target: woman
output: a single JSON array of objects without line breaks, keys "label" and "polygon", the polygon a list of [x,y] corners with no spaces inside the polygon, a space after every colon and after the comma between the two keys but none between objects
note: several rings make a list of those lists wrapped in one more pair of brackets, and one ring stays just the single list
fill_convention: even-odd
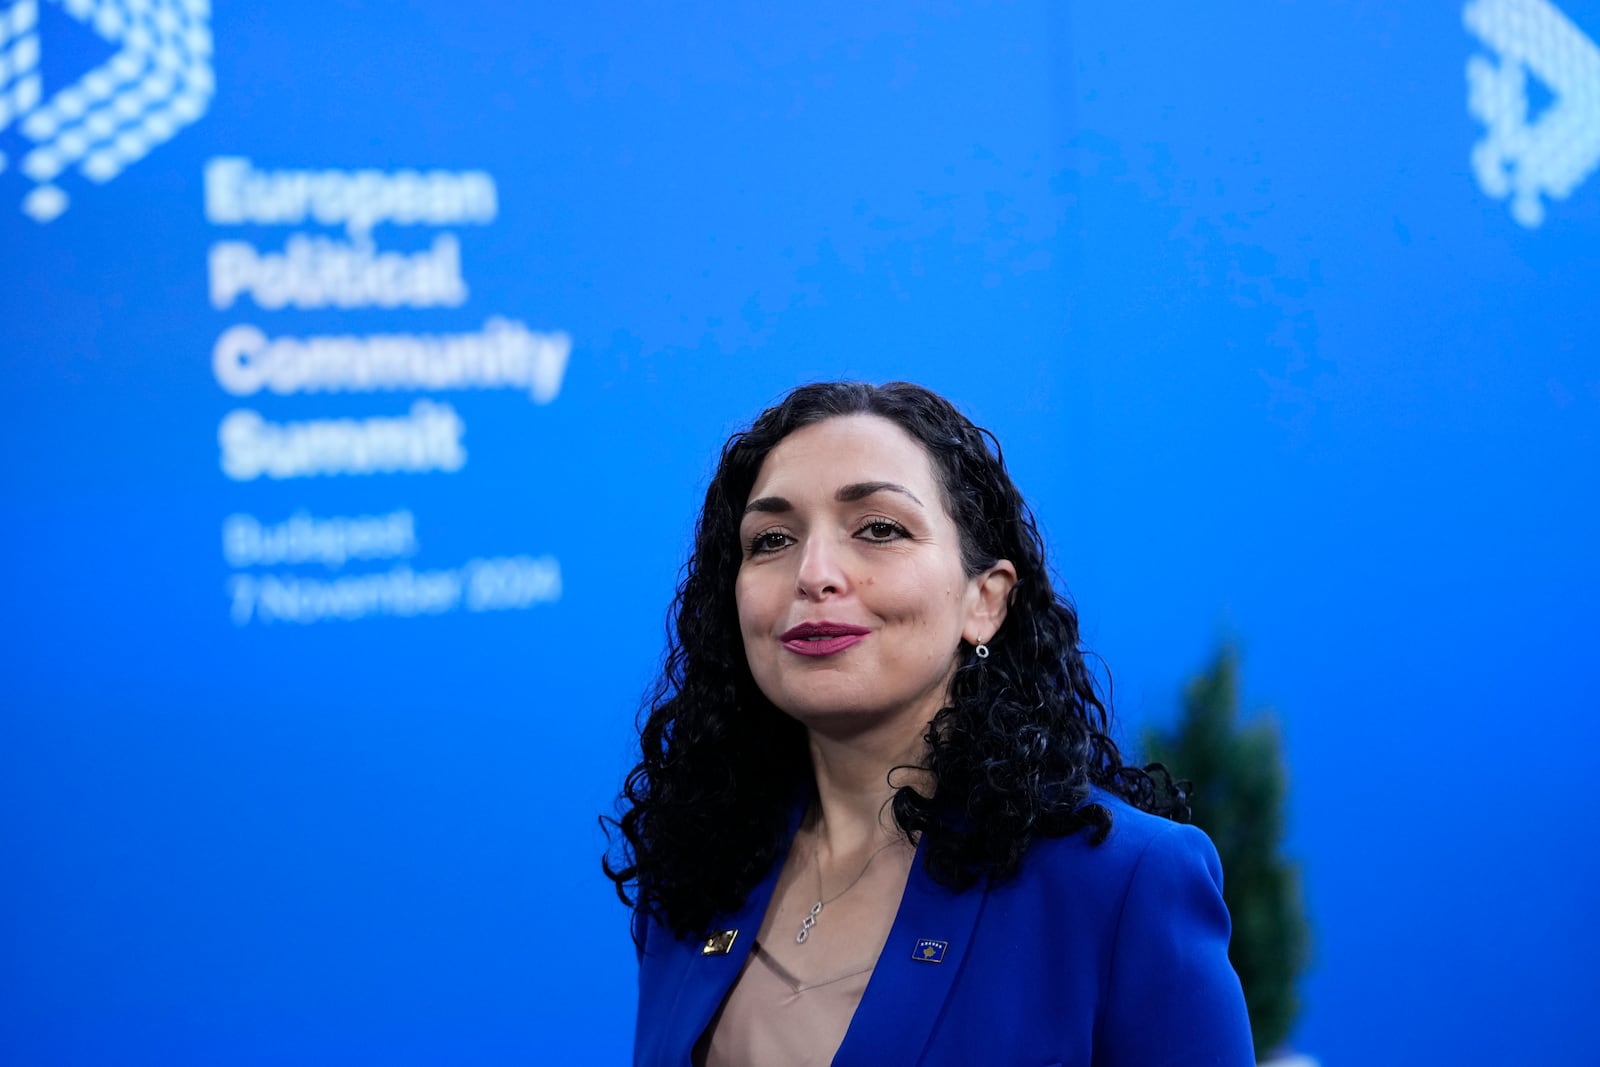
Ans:
[{"label": "woman", "polygon": [[687,571],[677,593],[672,644],[642,727],[643,758],[624,786],[621,862],[604,866],[634,913],[641,968],[637,1064],[951,1064],[1253,1064],[1245,1006],[1227,957],[1228,924],[1216,855],[1163,770],[1124,766],[1078,644],[1076,613],[1052,588],[1038,531],[992,440],[938,395],[910,384],[822,383],[798,388],[727,443],[707,493]]}]

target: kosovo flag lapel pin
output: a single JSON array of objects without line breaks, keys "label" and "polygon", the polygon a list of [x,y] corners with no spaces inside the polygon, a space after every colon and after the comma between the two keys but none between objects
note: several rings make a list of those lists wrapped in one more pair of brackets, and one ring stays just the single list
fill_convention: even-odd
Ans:
[{"label": "kosovo flag lapel pin", "polygon": [[942,963],[949,946],[947,941],[932,939],[919,939],[915,944],[913,955],[914,960],[931,963]]}]

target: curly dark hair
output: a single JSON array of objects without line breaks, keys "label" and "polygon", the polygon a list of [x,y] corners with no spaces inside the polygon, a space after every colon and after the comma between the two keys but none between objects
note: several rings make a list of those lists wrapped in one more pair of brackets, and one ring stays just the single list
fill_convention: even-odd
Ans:
[{"label": "curly dark hair", "polygon": [[653,916],[680,937],[703,936],[716,917],[737,909],[779,857],[795,808],[813,789],[806,731],[763,696],[748,668],[737,613],[734,584],[744,556],[737,528],[765,456],[791,432],[826,419],[863,413],[887,418],[920,443],[929,455],[960,537],[964,570],[971,577],[1006,558],[1018,572],[1003,624],[990,641],[988,659],[967,656],[954,675],[948,702],[928,724],[923,769],[932,782],[931,796],[907,785],[892,794],[892,816],[905,835],[922,835],[926,868],[935,881],[957,890],[1015,875],[1032,841],[1087,830],[1096,845],[1111,831],[1112,813],[1102,804],[1086,802],[1094,784],[1146,811],[1187,822],[1187,791],[1159,766],[1126,766],[1110,734],[1109,714],[1080,648],[1077,612],[1054,588],[1033,514],[1006,471],[998,442],[942,397],[918,385],[827,382],[798,387],[725,444],[696,527],[694,548],[673,602],[663,670],[641,713],[642,760],[628,775],[619,801],[620,819],[600,819],[623,838],[601,862],[623,902]]}]

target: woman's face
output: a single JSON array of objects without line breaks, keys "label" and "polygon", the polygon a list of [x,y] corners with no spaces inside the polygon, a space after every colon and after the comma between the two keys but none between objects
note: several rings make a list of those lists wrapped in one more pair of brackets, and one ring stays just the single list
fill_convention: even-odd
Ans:
[{"label": "woman's face", "polygon": [[946,510],[937,477],[922,446],[890,420],[871,414],[831,418],[791,433],[768,454],[757,476],[739,527],[744,553],[735,588],[744,648],[755,682],[775,706],[814,729],[849,732],[900,719],[918,733],[944,703],[962,642],[988,641],[1000,624],[1015,571],[1006,560],[972,578],[964,573],[958,529]]}]

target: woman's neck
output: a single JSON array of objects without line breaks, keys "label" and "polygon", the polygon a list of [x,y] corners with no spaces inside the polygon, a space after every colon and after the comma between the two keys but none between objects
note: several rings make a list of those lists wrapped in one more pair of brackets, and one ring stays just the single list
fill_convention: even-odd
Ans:
[{"label": "woman's neck", "polygon": [[910,769],[920,765],[925,751],[925,724],[920,724],[913,735],[904,730],[857,733],[846,739],[833,738],[814,730],[809,735],[817,798],[817,818],[812,828],[822,857],[855,857],[875,850],[902,834],[893,819],[890,803],[897,789],[907,785],[918,786],[926,779],[926,773]]}]

